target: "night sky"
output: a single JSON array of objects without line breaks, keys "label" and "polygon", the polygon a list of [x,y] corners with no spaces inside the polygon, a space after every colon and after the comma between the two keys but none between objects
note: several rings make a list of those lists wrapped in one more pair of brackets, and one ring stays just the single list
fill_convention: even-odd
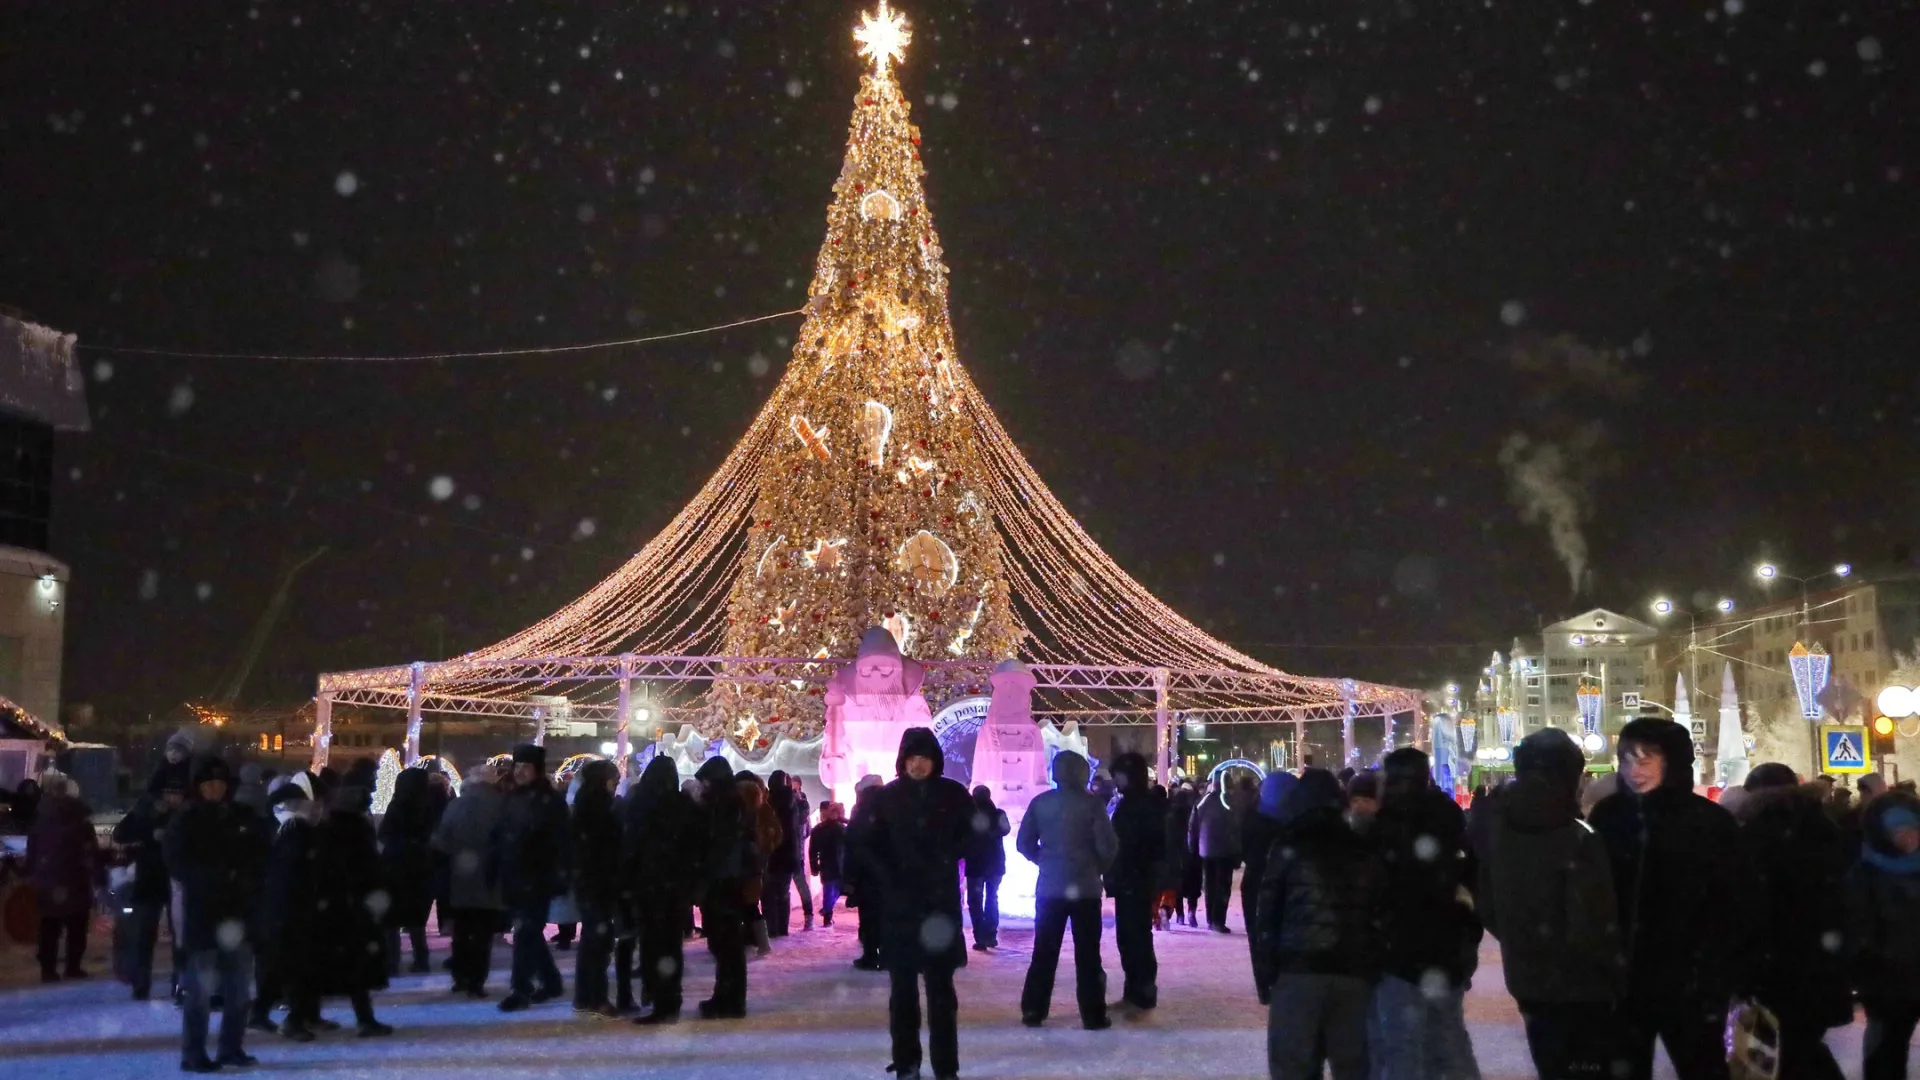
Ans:
[{"label": "night sky", "polygon": [[[1920,4],[1541,0],[1035,3],[908,0],[916,35],[901,76],[923,129],[928,191],[947,252],[962,359],[1040,472],[1124,567],[1222,639],[1295,670],[1414,682],[1470,672],[1504,638],[1596,603],[1637,611],[1655,591],[1743,589],[1753,558],[1892,567],[1917,535],[1920,180]],[[14,5],[0,42],[0,301],[93,344],[254,353],[384,354],[565,344],[690,329],[801,305],[859,77],[849,2],[270,3]],[[111,710],[156,710],[215,688],[291,561],[330,547],[299,581],[245,696],[256,703],[306,697],[316,671],[434,657],[486,644],[553,610],[611,570],[665,523],[736,441],[784,366],[797,318],[669,344],[563,356],[360,365],[83,354],[95,430],[61,440],[54,547],[73,568],[65,697]],[[1544,520],[1526,521],[1527,493],[1565,508],[1591,553],[1579,598]]]}]

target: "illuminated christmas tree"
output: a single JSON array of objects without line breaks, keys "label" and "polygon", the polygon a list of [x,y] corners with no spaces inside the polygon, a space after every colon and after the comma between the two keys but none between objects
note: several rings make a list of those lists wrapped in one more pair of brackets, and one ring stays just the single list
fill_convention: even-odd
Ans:
[{"label": "illuminated christmas tree", "polygon": [[751,560],[732,587],[725,656],[847,656],[868,626],[886,625],[907,654],[929,660],[1011,657],[1019,638],[1005,584],[1002,545],[987,500],[974,489],[987,474],[976,430],[961,408],[962,380],[948,312],[947,272],[921,182],[924,171],[906,97],[889,70],[911,38],[902,18],[882,4],[854,35],[874,65],[860,83],[843,167],[836,183],[799,340],[774,402],[781,431],[762,469],[746,547]]}]

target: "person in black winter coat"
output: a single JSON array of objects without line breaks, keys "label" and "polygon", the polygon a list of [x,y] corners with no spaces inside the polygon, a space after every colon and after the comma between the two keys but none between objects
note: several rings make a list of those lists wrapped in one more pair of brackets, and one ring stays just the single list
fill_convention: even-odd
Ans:
[{"label": "person in black winter coat", "polygon": [[1742,849],[1761,886],[1754,900],[1761,918],[1755,940],[1760,951],[1753,984],[1754,998],[1772,1010],[1779,1022],[1780,1080],[1838,1080],[1843,1074],[1824,1042],[1826,1030],[1852,1022],[1853,1008],[1844,947],[1845,907],[1844,883],[1849,863],[1843,829],[1826,813],[1821,785],[1801,785],[1792,769],[1773,762],[1753,768],[1743,784],[1748,796],[1737,811]]},{"label": "person in black winter coat", "polygon": [[436,860],[431,841],[443,807],[432,797],[428,773],[424,768],[402,768],[395,779],[393,796],[377,828],[381,860],[391,892],[391,902],[387,912],[389,975],[399,974],[401,936],[404,931],[412,948],[412,973],[431,972],[425,929],[433,903]]},{"label": "person in black winter coat", "polygon": [[[166,867],[163,840],[171,818],[186,805],[188,778],[173,771],[155,773],[158,788],[152,787],[114,828],[111,841],[130,855],[134,876],[127,904],[127,977],[134,1001],[144,1001],[150,998],[154,954],[162,918],[170,918],[171,886]],[[176,939],[172,964],[176,987],[181,966]]]},{"label": "person in black winter coat", "polygon": [[1166,887],[1175,893],[1174,923],[1183,922],[1190,927],[1197,926],[1198,908],[1204,885],[1204,863],[1191,842],[1190,827],[1198,799],[1197,793],[1190,783],[1182,782],[1169,796],[1166,849],[1169,856],[1169,878]]},{"label": "person in black winter coat", "polygon": [[964,856],[967,903],[975,950],[985,952],[998,947],[999,910],[998,895],[1001,881],[1006,873],[1005,839],[1012,831],[1008,815],[994,804],[990,787],[981,784],[973,789],[974,812]]},{"label": "person in black winter coat", "polygon": [[282,1033],[297,1041],[310,1041],[314,1036],[297,1013],[290,1014],[284,1030],[270,1019],[272,1010],[279,1004],[303,999],[303,989],[315,975],[318,941],[315,925],[319,886],[317,879],[317,826],[323,816],[322,805],[312,800],[311,782],[302,774],[277,783],[268,794],[268,808],[276,826],[266,859],[256,918],[256,990],[252,1002],[250,1027],[269,1034]]},{"label": "person in black winter coat", "polygon": [[1110,819],[1118,840],[1118,853],[1106,876],[1106,890],[1114,899],[1115,936],[1124,974],[1122,1001],[1138,1009],[1153,1009],[1157,1003],[1157,966],[1153,938],[1153,920],[1161,883],[1166,876],[1165,809],[1150,788],[1146,759],[1139,753],[1122,753],[1111,762],[1111,774],[1120,796]]},{"label": "person in black winter coat", "polygon": [[572,892],[580,919],[579,949],[576,956],[574,1006],[577,1012],[606,1020],[620,1015],[610,999],[608,971],[623,892],[622,858],[623,848],[622,825],[613,802],[619,781],[618,767],[611,761],[595,760],[581,769],[571,813],[571,855],[574,867]]},{"label": "person in black winter coat", "polygon": [[1473,825],[1479,866],[1475,908],[1484,927],[1500,941],[1506,987],[1519,1007],[1536,1072],[1542,1080],[1593,1080],[1610,1076],[1615,1055],[1608,1023],[1595,1021],[1611,1015],[1625,988],[1625,963],[1610,862],[1604,841],[1579,818],[1579,788],[1586,762],[1582,751],[1564,731],[1549,727],[1524,738],[1513,753],[1516,780],[1498,793],[1475,803]]},{"label": "person in black winter coat", "polygon": [[[250,1065],[256,1061],[244,1051],[253,968],[249,921],[256,903],[270,832],[267,824],[247,808],[230,802],[231,774],[224,761],[210,757],[195,764],[193,801],[171,820],[163,844],[168,871],[174,882],[176,917],[183,960],[182,1069],[194,1072],[213,1072],[223,1065]],[[211,1000],[217,995],[224,1003],[216,1058],[208,1058],[206,1045]]]},{"label": "person in black winter coat", "polygon": [[[1244,922],[1249,931],[1247,936],[1252,970],[1258,973],[1260,942],[1253,929],[1258,926],[1258,903],[1267,865],[1274,845],[1285,828],[1287,799],[1299,779],[1291,773],[1277,770],[1264,777],[1254,808],[1242,824],[1242,848],[1245,866],[1241,889]],[[1256,992],[1260,1005],[1270,1005],[1267,987],[1256,979]]]},{"label": "person in black winter coat", "polygon": [[758,898],[757,886],[747,895],[757,868],[755,825],[725,758],[709,758],[696,773],[702,792],[698,891],[702,924],[708,948],[715,960],[715,980],[712,995],[698,1004],[698,1015],[704,1019],[737,1019],[745,1016],[747,988],[746,925],[747,911]]},{"label": "person in black winter coat", "polygon": [[820,811],[821,821],[811,832],[808,845],[809,870],[821,881],[820,911],[823,926],[832,927],[835,907],[841,895],[845,871],[846,839],[846,824],[843,819],[844,808],[839,803],[830,801],[822,804]]},{"label": "person in black winter coat", "polygon": [[1863,1080],[1906,1080],[1911,1040],[1920,1018],[1920,799],[1908,791],[1896,789],[1877,797],[1863,809],[1861,859],[1849,874],[1846,885],[1848,918],[1847,945],[1856,989],[1865,1008],[1867,1027],[1863,1044]]},{"label": "person in black winter coat", "polygon": [[789,778],[784,771],[776,771],[767,778],[767,800],[780,825],[781,837],[768,854],[762,882],[761,908],[769,938],[783,938],[790,933],[793,895],[792,885],[795,874],[802,870],[799,822],[795,818],[797,805]]},{"label": "person in black winter coat", "polygon": [[1392,750],[1382,762],[1380,807],[1367,834],[1386,870],[1385,951],[1382,975],[1369,1017],[1369,1057],[1376,1072],[1389,1077],[1420,1076],[1432,1072],[1446,1078],[1473,1078],[1479,1075],[1464,1017],[1464,996],[1476,967],[1482,929],[1471,904],[1476,870],[1466,844],[1465,816],[1458,804],[1432,784],[1429,756],[1414,747]]},{"label": "person in black winter coat", "polygon": [[858,938],[862,953],[852,964],[857,970],[884,971],[884,899],[878,880],[869,881],[862,870],[868,861],[864,853],[871,839],[875,803],[883,783],[877,775],[869,774],[856,783],[854,805],[847,832],[846,885],[850,906],[859,909]]},{"label": "person in black winter coat", "polygon": [[380,858],[375,827],[368,814],[370,796],[365,790],[348,785],[332,793],[327,814],[314,832],[314,896],[312,965],[304,981],[289,987],[289,1024],[310,1028],[329,1026],[320,1015],[320,1001],[327,996],[345,996],[350,1000],[360,1037],[390,1036],[393,1029],[375,1018],[370,993],[388,986],[384,903],[390,893]]},{"label": "person in black winter coat", "polygon": [[[43,983],[85,977],[82,964],[97,889],[105,884],[105,865],[87,805],[78,798],[72,782],[52,770],[43,775],[44,794],[28,838],[24,874],[34,891],[40,918],[38,955]],[[59,948],[64,939],[66,951],[64,968],[57,965]]]},{"label": "person in black winter coat", "polygon": [[684,931],[688,922],[706,821],[690,798],[682,792],[673,760],[657,755],[647,766],[627,798],[624,835],[626,878],[638,927],[638,965],[645,996],[653,1010],[635,1021],[643,1025],[674,1023],[679,1017],[683,1005]]},{"label": "person in black winter coat", "polygon": [[514,750],[513,790],[497,827],[493,853],[498,861],[497,873],[513,929],[512,969],[509,996],[500,1003],[501,1012],[514,1012],[563,995],[563,982],[544,932],[552,899],[569,892],[571,871],[569,811],[562,794],[554,789],[544,770],[545,749],[528,743]]},{"label": "person in black winter coat", "polygon": [[931,728],[913,727],[904,731],[896,764],[897,778],[882,788],[874,799],[868,834],[860,849],[862,889],[876,888],[884,914],[884,951],[891,981],[889,1011],[894,1073],[899,1080],[918,1080],[920,1073],[920,982],[925,979],[929,1057],[936,1080],[958,1077],[957,998],[952,977],[966,956],[961,933],[960,864],[969,838],[975,806],[967,788],[943,776],[944,754]]},{"label": "person in black winter coat", "polygon": [[1287,797],[1286,826],[1268,861],[1256,910],[1258,942],[1256,980],[1270,995],[1267,1045],[1270,1076],[1277,1080],[1304,1080],[1321,1075],[1323,1063],[1331,1066],[1334,1080],[1363,1080],[1368,1074],[1367,1019],[1373,986],[1380,972],[1384,870],[1371,849],[1344,820],[1340,782],[1324,769],[1307,768]]},{"label": "person in black winter coat", "polygon": [[1752,876],[1740,849],[1738,828],[1728,811],[1691,791],[1693,754],[1691,733],[1671,720],[1644,716],[1627,724],[1616,739],[1621,789],[1595,806],[1590,822],[1608,849],[1626,943],[1629,985],[1622,1009],[1621,1052],[1626,1080],[1650,1076],[1655,1039],[1663,1042],[1681,1080],[1726,1077],[1724,1034],[1731,995],[1747,983],[1747,966],[1755,953],[1747,899],[1754,893]]}]

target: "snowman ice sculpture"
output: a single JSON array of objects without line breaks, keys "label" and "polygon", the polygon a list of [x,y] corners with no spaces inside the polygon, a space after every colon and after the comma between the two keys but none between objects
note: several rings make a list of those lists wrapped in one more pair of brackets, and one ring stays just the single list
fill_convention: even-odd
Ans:
[{"label": "snowman ice sculpture", "polygon": [[973,757],[972,782],[990,787],[997,805],[1016,818],[1036,795],[1049,788],[1046,750],[1040,730],[1032,718],[1032,695],[1037,681],[1029,669],[1019,661],[1011,658],[998,664],[990,678],[993,691],[986,719],[978,733]]},{"label": "snowman ice sculpture", "polygon": [[835,799],[851,807],[853,785],[868,773],[892,780],[902,733],[911,726],[932,726],[931,710],[919,691],[925,680],[925,668],[917,661],[903,657],[891,632],[883,627],[871,627],[864,633],[855,659],[832,675],[824,694],[825,726],[820,763],[821,781],[835,792]]}]

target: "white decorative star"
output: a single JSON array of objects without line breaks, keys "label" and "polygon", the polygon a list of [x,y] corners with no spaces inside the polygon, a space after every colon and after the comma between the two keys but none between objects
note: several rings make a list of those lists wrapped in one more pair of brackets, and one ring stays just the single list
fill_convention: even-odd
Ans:
[{"label": "white decorative star", "polygon": [[854,31],[854,38],[860,45],[859,55],[872,58],[877,76],[886,76],[888,63],[903,61],[905,47],[912,41],[912,35],[904,16],[890,10],[887,0],[880,0],[876,13],[861,13],[861,26]]}]

